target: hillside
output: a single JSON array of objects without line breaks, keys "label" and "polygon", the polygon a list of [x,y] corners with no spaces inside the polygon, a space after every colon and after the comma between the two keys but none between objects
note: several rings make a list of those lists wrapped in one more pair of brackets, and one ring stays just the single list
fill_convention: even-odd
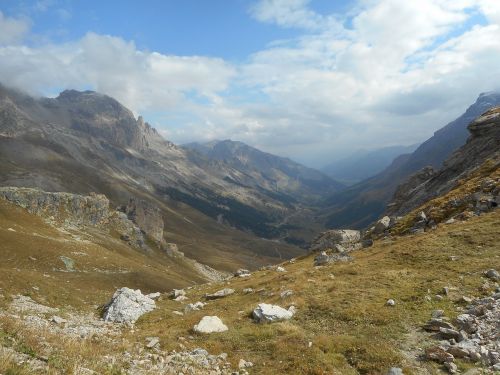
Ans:
[{"label": "hillside", "polygon": [[[47,367],[56,373],[82,369],[92,369],[105,374],[118,373],[122,370],[129,373],[174,373],[183,369],[189,373],[203,374],[216,363],[224,364],[223,374],[237,368],[241,358],[253,364],[239,373],[272,374],[280,373],[301,374],[386,374],[390,367],[401,367],[405,374],[440,374],[444,368],[439,363],[421,360],[425,350],[440,342],[421,329],[435,311],[440,310],[450,321],[463,311],[468,301],[490,295],[497,284],[485,277],[485,271],[494,268],[499,269],[497,232],[500,224],[500,212],[496,211],[464,222],[440,226],[435,230],[424,234],[378,240],[371,248],[351,252],[352,260],[313,267],[314,254],[283,264],[284,273],[273,267],[221,283],[196,286],[186,291],[187,300],[179,302],[164,297],[153,311],[145,315],[133,326],[112,324],[103,326],[79,317],[82,312],[97,314],[94,306],[107,302],[112,292],[87,293],[74,274],[44,269],[51,277],[36,277],[37,263],[28,259],[2,265],[2,272],[10,270],[2,285],[0,342],[5,349],[0,354],[0,371],[22,374],[43,373]],[[289,321],[267,324],[255,324],[250,316],[252,310],[261,302],[296,307],[297,313]],[[207,334],[193,333],[192,329],[202,316],[219,316],[228,328],[227,332]],[[236,293],[220,299],[207,301],[205,295],[227,287],[234,289]],[[484,365],[456,357],[455,362],[461,372]],[[63,310],[51,310],[10,295],[17,293],[27,294],[39,303]],[[94,327],[92,336],[73,337],[72,331],[81,332],[90,324]],[[198,301],[206,303],[199,311],[185,312],[186,305]],[[10,316],[16,312],[28,318],[22,324]],[[228,353],[219,357],[207,358],[200,347],[212,354]],[[67,323],[55,323],[50,319],[55,313]],[[75,301],[85,296],[82,308],[74,309]],[[158,338],[158,343],[148,348],[149,337]],[[24,262],[32,271],[16,271]],[[40,325],[47,327],[42,338],[39,334]],[[120,287],[125,280],[117,280],[112,285]],[[386,305],[388,298],[395,301],[394,307]],[[16,363],[16,358],[24,358],[24,364]],[[39,371],[33,370],[36,365],[41,366]]]},{"label": "hillside", "polygon": [[275,192],[235,183],[241,176],[241,172],[224,163],[199,156],[195,158],[183,149],[165,140],[147,123],[140,117],[136,120],[132,113],[111,97],[92,92],[65,91],[56,98],[34,98],[1,86],[0,91],[0,185],[5,186],[34,187],[44,190],[87,194],[94,192],[105,194],[115,206],[123,206],[132,197],[142,199],[159,208],[166,223],[165,234],[167,242],[176,242],[187,255],[222,269],[232,269],[231,262],[254,267],[265,262],[262,257],[291,257],[302,252],[293,246],[262,240],[256,237],[279,238],[286,237],[287,229],[280,228],[281,220],[301,209],[301,204],[292,202],[290,197],[280,195]]},{"label": "hillside", "polygon": [[398,186],[414,173],[427,166],[431,166],[436,169],[458,148],[464,144],[468,136],[467,126],[470,122],[490,108],[500,104],[500,93],[491,92],[486,94],[481,94],[475,103],[468,108],[464,114],[436,132],[432,137],[418,147],[413,153],[400,156],[394,160],[390,166],[380,173],[370,178],[331,196],[325,200],[325,208],[321,214],[327,226],[332,228],[347,227],[363,228],[379,218],[386,208]]},{"label": "hillside", "polygon": [[287,158],[277,156],[264,152],[240,142],[228,140],[203,143],[191,143],[182,146],[185,148],[194,150],[212,159],[222,161],[239,171],[247,178],[240,179],[242,183],[255,185],[263,189],[274,191],[278,194],[285,194],[298,201],[315,202],[325,195],[341,189],[343,185],[335,181],[324,174],[311,168],[306,167]]}]

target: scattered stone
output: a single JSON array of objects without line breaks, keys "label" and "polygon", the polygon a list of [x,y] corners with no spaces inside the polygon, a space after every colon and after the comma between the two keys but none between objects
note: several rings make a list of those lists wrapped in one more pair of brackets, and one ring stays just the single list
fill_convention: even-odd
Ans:
[{"label": "scattered stone", "polygon": [[153,310],[156,306],[154,300],[142,294],[140,290],[135,290],[125,287],[116,291],[109,303],[105,305],[103,319],[106,321],[110,321],[124,323],[128,322],[133,323],[142,315]]},{"label": "scattered stone", "polygon": [[180,302],[184,301],[188,299],[185,295],[181,295],[179,296],[173,299],[175,300],[173,301]]},{"label": "scattered stone", "polygon": [[172,313],[179,316],[183,316],[185,314],[179,311],[174,310],[173,312],[172,310]]},{"label": "scattered stone", "polygon": [[431,314],[432,318],[436,318],[434,319],[440,318],[444,316],[444,311],[442,310],[434,310]]},{"label": "scattered stone", "polygon": [[293,295],[293,291],[291,290],[286,290],[280,293],[280,298],[283,299],[284,299]]},{"label": "scattered stone", "polygon": [[67,322],[67,320],[56,315],[54,315],[53,317],[52,315],[51,321],[56,324],[63,324]]},{"label": "scattered stone", "polygon": [[175,299],[181,296],[185,296],[186,294],[185,290],[183,289],[173,289],[173,290],[170,295],[172,299]]},{"label": "scattered stone", "polygon": [[158,300],[160,298],[161,294],[160,292],[154,292],[156,293],[151,293],[147,295],[146,296],[151,299],[156,300]]},{"label": "scattered stone", "polygon": [[447,322],[437,318],[433,318],[428,321],[423,327],[423,329],[429,332],[439,332],[441,328],[452,329],[454,329],[453,325]]},{"label": "scattered stone", "polygon": [[439,363],[452,362],[453,362],[454,358],[452,354],[446,352],[445,348],[444,348],[440,346],[432,346],[434,347],[427,348],[425,352],[426,356],[427,359],[435,361]]},{"label": "scattered stone", "polygon": [[401,368],[393,367],[391,368],[390,368],[386,375],[404,375],[404,374]]},{"label": "scattered stone", "polygon": [[450,374],[454,374],[457,373],[458,369],[457,365],[455,363],[451,362],[445,362],[444,365],[446,369],[447,369]]},{"label": "scattered stone", "polygon": [[207,300],[211,300],[223,298],[228,296],[234,294],[235,290],[233,289],[228,288],[224,288],[224,289],[218,291],[212,294],[208,294],[204,296]]},{"label": "scattered stone", "polygon": [[393,299],[389,299],[388,301],[387,299],[386,305],[389,306],[395,306],[396,303],[395,302]]},{"label": "scattered stone", "polygon": [[159,338],[160,337],[147,337],[146,340],[146,347],[150,349],[151,349],[158,345],[160,341]]},{"label": "scattered stone", "polygon": [[234,275],[237,277],[247,277],[251,276],[251,274],[249,270],[245,269],[238,269],[235,273]]},{"label": "scattered stone", "polygon": [[446,219],[445,224],[452,224],[456,222],[457,221],[453,218],[451,218],[447,220]]},{"label": "scattered stone", "polygon": [[274,322],[284,320],[288,320],[292,318],[295,312],[295,308],[292,309],[292,307],[287,310],[279,306],[264,303],[260,303],[258,307],[254,309],[252,314],[255,321],[259,323]]},{"label": "scattered stone", "polygon": [[463,341],[464,337],[462,333],[457,331],[453,329],[445,328],[441,327],[439,330],[440,336],[445,339],[453,339],[457,342]]},{"label": "scattered stone", "polygon": [[493,280],[500,280],[500,274],[497,270],[493,269],[489,269],[489,270],[485,272],[486,277]]},{"label": "scattered stone", "polygon": [[285,268],[281,266],[277,266],[279,267],[276,267],[276,271],[279,272],[286,272]]},{"label": "scattered stone", "polygon": [[339,261],[342,262],[351,261],[354,259],[348,255],[343,253],[339,254],[330,254],[330,255],[323,251],[318,255],[315,257],[314,262],[314,266],[320,266]]},{"label": "scattered stone", "polygon": [[205,305],[205,303],[201,302],[197,302],[195,303],[191,303],[186,306],[184,310],[186,313],[194,311],[198,311],[202,309]]},{"label": "scattered stone", "polygon": [[227,331],[229,327],[225,326],[219,317],[215,316],[204,316],[197,325],[193,326],[193,330],[198,333],[214,333]]},{"label": "scattered stone", "polygon": [[244,288],[242,292],[245,294],[249,294],[254,292],[255,291],[251,288]]},{"label": "scattered stone", "polygon": [[436,294],[435,297],[435,299],[439,301],[443,300],[444,297],[438,294]]},{"label": "scattered stone", "polygon": [[253,367],[253,363],[248,361],[243,360],[245,359],[240,359],[238,367],[240,368],[238,369],[243,369]]},{"label": "scattered stone", "polygon": [[64,264],[67,272],[73,272],[75,271],[74,266],[75,263],[74,260],[65,256],[59,256],[60,259]]}]

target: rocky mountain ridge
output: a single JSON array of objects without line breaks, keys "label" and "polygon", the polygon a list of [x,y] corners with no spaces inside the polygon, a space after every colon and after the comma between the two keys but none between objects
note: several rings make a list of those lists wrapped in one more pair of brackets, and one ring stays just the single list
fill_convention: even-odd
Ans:
[{"label": "rocky mountain ridge", "polygon": [[349,228],[354,227],[360,229],[367,227],[382,215],[398,186],[410,176],[426,166],[431,166],[435,169],[440,168],[443,162],[458,148],[467,142],[468,133],[467,126],[476,118],[492,107],[500,105],[500,93],[496,92],[482,93],[476,101],[466,110],[464,114],[436,132],[433,136],[419,146],[412,154],[402,155],[394,160],[392,164],[379,174],[333,195],[325,200],[321,215],[324,219],[327,227],[334,228]]}]

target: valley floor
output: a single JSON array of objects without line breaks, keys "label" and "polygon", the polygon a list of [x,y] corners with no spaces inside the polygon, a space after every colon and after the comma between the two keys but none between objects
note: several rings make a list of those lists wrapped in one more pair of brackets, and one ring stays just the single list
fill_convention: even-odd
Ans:
[{"label": "valley floor", "polygon": [[[0,374],[63,373],[85,374],[152,373],[193,373],[206,374],[231,373],[231,369],[238,369],[241,360],[252,362],[253,366],[237,371],[258,374],[386,374],[390,367],[401,367],[405,374],[437,374],[445,371],[441,364],[422,360],[425,349],[440,342],[422,329],[434,310],[441,310],[451,321],[466,308],[468,298],[475,299],[492,295],[499,283],[485,277],[485,270],[500,269],[500,211],[496,211],[462,222],[439,225],[437,229],[422,234],[378,240],[372,247],[351,253],[353,261],[313,267],[313,254],[282,264],[283,272],[271,267],[252,273],[249,277],[233,278],[227,281],[199,285],[186,289],[187,300],[179,302],[162,295],[155,310],[141,317],[133,326],[105,323],[98,319],[99,310],[88,305],[102,306],[111,296],[85,294],[85,307],[70,305],[65,298],[58,300],[53,289],[49,310],[39,306],[47,304],[35,291],[28,299],[23,273],[16,272],[16,265],[9,265],[9,290],[0,290]],[[251,317],[252,310],[260,303],[271,303],[287,308],[293,304],[298,311],[291,320],[270,324],[255,324]],[[206,315],[219,317],[229,329],[225,332],[205,335],[192,332],[193,326]],[[455,361],[461,373],[479,374],[483,365],[459,359]],[[236,293],[217,300],[206,300],[205,295],[224,288],[232,288]],[[200,311],[185,311],[187,303],[207,302]],[[500,348],[499,338],[494,336],[492,344]],[[386,305],[388,298],[395,301],[394,307]],[[23,286],[15,291],[15,279]],[[66,291],[62,282],[59,286],[61,295]],[[158,344],[150,346],[152,338],[158,338]],[[7,274],[2,265],[2,278]],[[80,290],[70,290],[75,295]]]}]

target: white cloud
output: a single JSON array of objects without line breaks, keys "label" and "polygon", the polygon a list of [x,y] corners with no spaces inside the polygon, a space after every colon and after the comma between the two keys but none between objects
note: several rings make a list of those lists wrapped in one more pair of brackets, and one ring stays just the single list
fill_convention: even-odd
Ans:
[{"label": "white cloud", "polygon": [[18,18],[6,17],[0,10],[0,46],[3,45],[12,44],[20,42],[23,38],[28,32],[30,28],[30,23],[29,19],[25,18]]},{"label": "white cloud", "polygon": [[50,88],[58,89],[91,87],[96,90],[111,95],[136,112],[147,110],[170,110],[186,100],[186,96],[191,91],[208,98],[216,92],[225,89],[235,70],[221,59],[194,56],[186,57],[163,55],[159,53],[141,51],[131,42],[127,42],[120,38],[90,33],[76,42],[59,45],[47,45],[36,48],[30,48],[23,46],[11,46],[0,48],[0,74],[5,84],[39,94]]},{"label": "white cloud", "polygon": [[[28,90],[42,92],[49,89],[90,87],[115,97],[137,113],[146,112],[156,119],[156,126],[176,142],[229,138],[244,141],[270,151],[313,164],[327,163],[329,158],[360,148],[414,143],[423,140],[462,112],[481,92],[500,88],[500,0],[360,0],[347,15],[319,14],[310,9],[308,0],[261,0],[251,10],[252,16],[260,21],[303,30],[301,36],[292,40],[275,42],[248,57],[244,63],[236,65],[217,58],[198,56],[174,56],[139,50],[133,43],[120,38],[90,33],[81,39],[67,44],[32,47],[9,45],[0,48],[0,75],[5,83]],[[485,23],[472,24],[478,14],[484,16]]]}]

